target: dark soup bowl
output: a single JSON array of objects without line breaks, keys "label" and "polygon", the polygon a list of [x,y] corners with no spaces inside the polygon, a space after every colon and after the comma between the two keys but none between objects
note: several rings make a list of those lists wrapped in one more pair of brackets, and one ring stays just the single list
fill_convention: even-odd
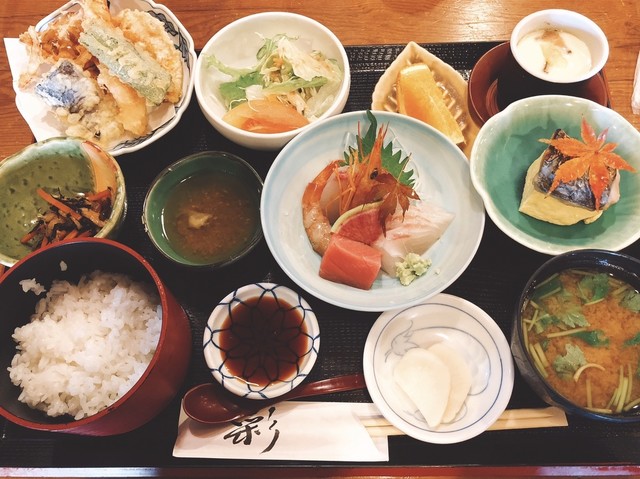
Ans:
[{"label": "dark soup bowl", "polygon": [[567,413],[592,419],[621,423],[640,422],[640,293],[640,260],[625,254],[603,250],[588,249],[567,252],[549,259],[531,276],[520,297],[514,314],[511,347],[516,364],[527,383],[547,403],[561,408]]},{"label": "dark soup bowl", "polygon": [[167,407],[180,389],[186,375],[191,353],[191,330],[185,312],[148,262],[134,250],[112,240],[100,238],[84,238],[54,244],[35,251],[18,262],[0,278],[0,303],[2,307],[0,326],[0,415],[21,426],[32,429],[95,436],[107,436],[128,432],[147,423]]},{"label": "dark soup bowl", "polygon": [[160,253],[172,262],[188,268],[215,269],[230,265],[246,255],[259,243],[263,236],[260,221],[260,199],[263,183],[260,176],[248,162],[230,153],[215,151],[204,151],[183,158],[166,167],[152,183],[145,198],[142,221],[149,238]]}]

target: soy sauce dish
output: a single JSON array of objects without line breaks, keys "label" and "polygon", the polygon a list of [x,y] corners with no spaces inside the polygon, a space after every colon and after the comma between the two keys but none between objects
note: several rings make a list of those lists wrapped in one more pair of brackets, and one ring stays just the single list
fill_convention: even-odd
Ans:
[{"label": "soy sauce dish", "polygon": [[320,334],[317,319],[309,304],[296,292],[284,286],[270,283],[254,283],[242,287],[228,294],[212,311],[204,331],[203,342],[205,361],[215,379],[229,391],[239,396],[251,399],[267,399],[277,397],[295,388],[307,377],[314,365],[318,355],[320,343]]},{"label": "soy sauce dish", "polygon": [[229,153],[214,151],[207,151],[193,154],[175,162],[163,170],[152,183],[144,201],[142,223],[152,243],[169,260],[182,266],[206,268],[218,268],[231,264],[248,254],[262,239],[259,208],[263,182],[260,176],[246,161]]}]

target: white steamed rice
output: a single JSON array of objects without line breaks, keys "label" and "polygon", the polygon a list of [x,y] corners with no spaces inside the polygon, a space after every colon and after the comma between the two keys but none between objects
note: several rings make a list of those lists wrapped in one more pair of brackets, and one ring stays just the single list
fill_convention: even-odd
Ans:
[{"label": "white steamed rice", "polygon": [[124,275],[97,271],[87,276],[83,276],[77,285],[64,281],[54,281],[45,297],[38,301],[30,323],[16,329],[13,336],[18,351],[8,369],[13,383],[22,388],[19,400],[52,416],[69,414],[78,419],[94,414],[109,406],[129,391],[144,372],[155,352],[161,329],[161,305],[156,291],[146,284],[136,282]]}]

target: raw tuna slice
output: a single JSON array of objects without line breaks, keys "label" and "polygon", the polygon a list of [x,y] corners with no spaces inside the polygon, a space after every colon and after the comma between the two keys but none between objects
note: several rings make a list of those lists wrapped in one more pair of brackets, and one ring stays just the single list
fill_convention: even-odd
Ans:
[{"label": "raw tuna slice", "polygon": [[322,258],[319,274],[321,278],[366,290],[370,289],[380,270],[381,264],[381,253],[376,249],[363,243],[338,235],[332,235],[328,248]]},{"label": "raw tuna slice", "polygon": [[425,253],[443,234],[454,218],[453,214],[427,201],[420,201],[410,207],[405,214],[404,220],[400,209],[386,222],[386,235],[382,235],[371,245],[382,252],[382,269],[393,277],[397,276],[395,263],[403,260],[407,254],[412,252],[421,255]]}]

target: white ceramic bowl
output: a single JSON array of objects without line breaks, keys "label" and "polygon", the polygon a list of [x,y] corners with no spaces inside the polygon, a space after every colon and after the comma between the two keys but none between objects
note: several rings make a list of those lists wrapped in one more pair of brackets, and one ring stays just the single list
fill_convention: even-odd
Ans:
[{"label": "white ceramic bowl", "polygon": [[365,311],[383,311],[418,303],[442,291],[462,274],[476,253],[484,230],[485,218],[483,203],[471,185],[469,174],[469,163],[462,151],[442,134],[425,123],[398,113],[386,112],[374,112],[378,127],[389,126],[384,145],[392,141],[395,148],[412,157],[406,169],[413,170],[417,178],[416,189],[420,197],[456,215],[442,236],[423,256],[433,262],[428,271],[408,286],[403,286],[398,279],[381,273],[368,291],[322,279],[318,274],[321,258],[312,248],[303,226],[301,199],[307,184],[332,161],[341,158],[345,149],[356,145],[355,136],[360,125],[363,136],[371,124],[365,111],[345,113],[315,124],[285,146],[273,163],[265,179],[261,201],[261,219],[264,236],[270,250],[279,265],[290,278],[307,291],[322,300],[344,308]]},{"label": "white ceramic bowl", "polygon": [[[250,399],[265,399],[277,397],[295,388],[308,376],[317,359],[320,343],[320,333],[316,316],[307,302],[296,292],[284,286],[270,283],[254,283],[242,287],[228,294],[213,310],[207,322],[203,338],[204,357],[212,375],[225,388],[236,395]],[[251,382],[252,378],[262,377],[265,370],[275,373],[275,364],[292,372],[279,370],[282,375],[280,379],[260,384]],[[295,361],[275,353],[278,342],[278,351],[287,343],[287,351],[294,351],[299,355]],[[277,328],[272,328],[273,324],[265,325],[265,320],[272,317],[281,321]],[[241,369],[237,366],[245,367],[250,374],[245,378],[241,377]],[[246,311],[253,311],[251,322],[246,321]],[[257,358],[276,358],[275,363]],[[265,341],[265,336],[277,338],[271,342]],[[275,311],[271,317],[266,311]],[[285,365],[289,361],[292,367]]]},{"label": "white ceramic bowl", "polygon": [[221,119],[227,111],[223,100],[219,93],[220,79],[212,79],[211,71],[206,64],[207,55],[214,54],[224,64],[235,67],[250,67],[256,64],[256,54],[264,39],[283,33],[293,37],[299,37],[299,41],[308,44],[309,49],[323,52],[329,59],[335,59],[343,72],[342,84],[332,104],[316,121],[341,113],[346,103],[350,87],[350,69],[345,49],[338,38],[326,27],[313,19],[297,14],[285,12],[264,12],[242,18],[227,25],[214,34],[204,47],[198,58],[195,70],[195,91],[198,102],[205,117],[217,131],[230,140],[245,147],[262,150],[276,150],[283,146],[295,136],[309,127],[310,125],[288,132],[270,134],[249,132],[233,126]]},{"label": "white ceramic bowl", "polygon": [[[457,443],[479,435],[495,422],[506,408],[511,397],[514,381],[514,366],[509,345],[502,331],[488,314],[467,300],[446,294],[440,294],[427,301],[410,307],[384,312],[376,321],[371,329],[365,344],[363,364],[367,388],[375,404],[388,421],[407,435],[426,442],[442,444]],[[442,343],[458,352],[467,364],[472,376],[471,388],[463,406],[453,421],[430,427],[409,398],[396,383],[394,377],[394,367],[407,351],[415,347],[427,348],[436,343]]]},{"label": "white ceramic bowl", "polygon": [[[183,62],[183,73],[182,94],[180,100],[175,104],[164,103],[154,111],[150,118],[151,131],[146,135],[135,138],[124,138],[107,148],[114,157],[139,150],[151,144],[169,132],[177,125],[190,102],[193,90],[193,71],[195,67],[196,57],[193,40],[190,34],[168,7],[157,3],[152,0],[110,0],[109,5],[111,13],[115,14],[127,8],[135,10],[145,11],[163,23],[176,48],[180,52]],[[52,121],[48,113],[50,109],[35,93],[18,88],[17,77],[14,81],[14,89],[16,93],[16,106],[29,125],[37,141],[56,136],[62,136],[64,132],[56,121]],[[41,20],[35,27],[38,31],[47,27],[50,22],[70,11],[75,11],[80,8],[77,0],[72,0]],[[19,58],[10,59],[13,72],[14,60],[18,72],[24,67],[28,57],[23,56]]]},{"label": "white ceramic bowl", "polygon": [[567,226],[556,225],[533,218],[518,211],[527,169],[546,147],[539,139],[550,138],[556,128],[562,128],[572,137],[580,139],[581,118],[585,118],[598,134],[608,128],[607,142],[619,144],[614,151],[636,169],[640,171],[640,133],[624,118],[613,110],[586,99],[566,96],[549,95],[527,98],[513,103],[487,121],[480,130],[473,147],[470,162],[472,184],[482,197],[488,214],[499,229],[519,243],[538,252],[553,255],[576,249],[603,249],[617,251],[640,239],[640,174],[622,171],[620,185],[621,200],[605,211],[600,218],[590,224],[580,223]]},{"label": "white ceramic bowl", "polygon": [[512,54],[522,68],[532,75],[543,80],[547,80],[539,71],[531,68],[518,44],[521,39],[530,32],[542,29],[554,29],[561,30],[574,35],[585,43],[591,53],[592,61],[591,68],[583,74],[562,80],[556,80],[555,83],[572,83],[581,81],[591,78],[603,68],[607,61],[609,53],[608,41],[603,31],[594,21],[574,11],[559,9],[550,9],[535,12],[525,17],[518,22],[512,31],[510,42]]}]

